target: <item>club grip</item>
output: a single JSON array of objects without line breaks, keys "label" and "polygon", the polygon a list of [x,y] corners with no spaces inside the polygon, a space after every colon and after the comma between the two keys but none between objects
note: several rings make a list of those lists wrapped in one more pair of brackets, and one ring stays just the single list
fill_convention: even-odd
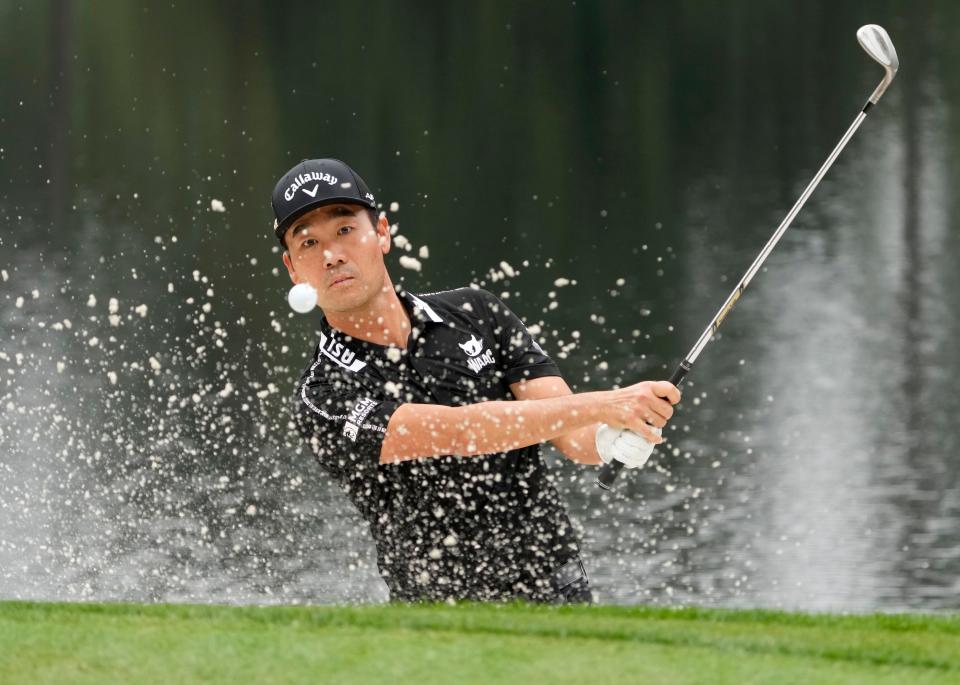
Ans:
[{"label": "club grip", "polygon": [[[603,465],[600,469],[595,483],[604,490],[610,490],[617,477],[624,466],[623,462],[616,460],[612,460],[611,462]],[[668,381],[678,387],[682,384],[691,367],[685,359],[677,367]]]},{"label": "club grip", "polygon": [[679,388],[682,384],[687,374],[691,368],[690,364],[685,359],[677,367],[669,380],[670,383]]},{"label": "club grip", "polygon": [[624,466],[624,463],[617,460],[612,460],[611,462],[604,464],[600,469],[595,483],[604,490],[610,490],[619,473]]}]

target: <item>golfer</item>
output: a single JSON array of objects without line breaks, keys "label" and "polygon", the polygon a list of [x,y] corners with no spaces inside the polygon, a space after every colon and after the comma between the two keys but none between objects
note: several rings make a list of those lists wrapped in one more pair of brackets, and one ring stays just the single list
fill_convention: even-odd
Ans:
[{"label": "golfer", "polygon": [[387,217],[378,215],[374,196],[359,175],[338,159],[319,159],[300,162],[279,180],[272,195],[276,236],[284,250],[282,258],[292,281],[313,286],[322,312],[319,340],[296,388],[294,413],[297,426],[321,465],[349,497],[368,524],[377,548],[379,570],[394,601],[501,600],[521,599],[536,602],[591,602],[591,594],[575,533],[540,452],[539,444],[549,439],[568,459],[589,466],[617,459],[630,469],[644,465],[681,394],[667,381],[643,382],[622,389],[573,394],[553,361],[541,349],[520,319],[489,291],[468,287],[417,296],[393,285],[384,257],[392,248]]}]

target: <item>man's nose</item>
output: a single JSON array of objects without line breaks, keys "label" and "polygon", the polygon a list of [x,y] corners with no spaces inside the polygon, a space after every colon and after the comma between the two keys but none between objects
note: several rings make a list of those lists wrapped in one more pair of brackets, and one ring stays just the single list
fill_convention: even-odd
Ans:
[{"label": "man's nose", "polygon": [[339,250],[329,248],[325,248],[323,253],[325,260],[325,265],[329,268],[345,263],[346,261],[343,255]]}]

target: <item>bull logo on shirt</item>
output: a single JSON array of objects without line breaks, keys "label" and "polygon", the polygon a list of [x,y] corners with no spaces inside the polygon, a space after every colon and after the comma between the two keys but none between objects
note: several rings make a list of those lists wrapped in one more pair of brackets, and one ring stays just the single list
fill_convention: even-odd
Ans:
[{"label": "bull logo on shirt", "polygon": [[492,350],[488,349],[481,354],[484,344],[482,339],[478,339],[475,335],[471,335],[471,338],[465,343],[458,343],[458,345],[467,356],[468,354],[467,365],[474,373],[478,373],[482,368],[495,362]]},{"label": "bull logo on shirt", "polygon": [[483,346],[483,341],[474,335],[471,335],[471,339],[465,343],[458,344],[461,349],[470,357],[475,357],[480,354]]}]

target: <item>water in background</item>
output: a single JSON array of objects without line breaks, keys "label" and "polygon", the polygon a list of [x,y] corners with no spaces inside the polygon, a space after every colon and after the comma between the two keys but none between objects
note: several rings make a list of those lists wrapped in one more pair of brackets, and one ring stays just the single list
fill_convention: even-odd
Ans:
[{"label": "water in background", "polygon": [[289,284],[272,237],[268,197],[276,177],[304,156],[341,156],[364,175],[414,250],[430,249],[421,272],[390,268],[414,292],[478,283],[500,294],[541,336],[574,388],[587,391],[670,374],[855,115],[881,75],[853,38],[862,23],[885,24],[901,53],[901,74],[811,200],[689,378],[668,448],[606,495],[593,486],[593,473],[552,455],[557,482],[582,533],[585,560],[599,601],[859,611],[960,609],[960,499],[956,378],[960,236],[953,212],[960,95],[951,77],[960,9],[950,2],[841,3],[703,4],[483,3],[475,7],[245,4],[240,10],[211,3],[75,3],[60,1],[0,5],[0,218],[0,598],[264,602],[382,601],[386,596],[363,523],[291,433],[284,402],[313,344],[317,319],[290,314],[284,299]]}]

